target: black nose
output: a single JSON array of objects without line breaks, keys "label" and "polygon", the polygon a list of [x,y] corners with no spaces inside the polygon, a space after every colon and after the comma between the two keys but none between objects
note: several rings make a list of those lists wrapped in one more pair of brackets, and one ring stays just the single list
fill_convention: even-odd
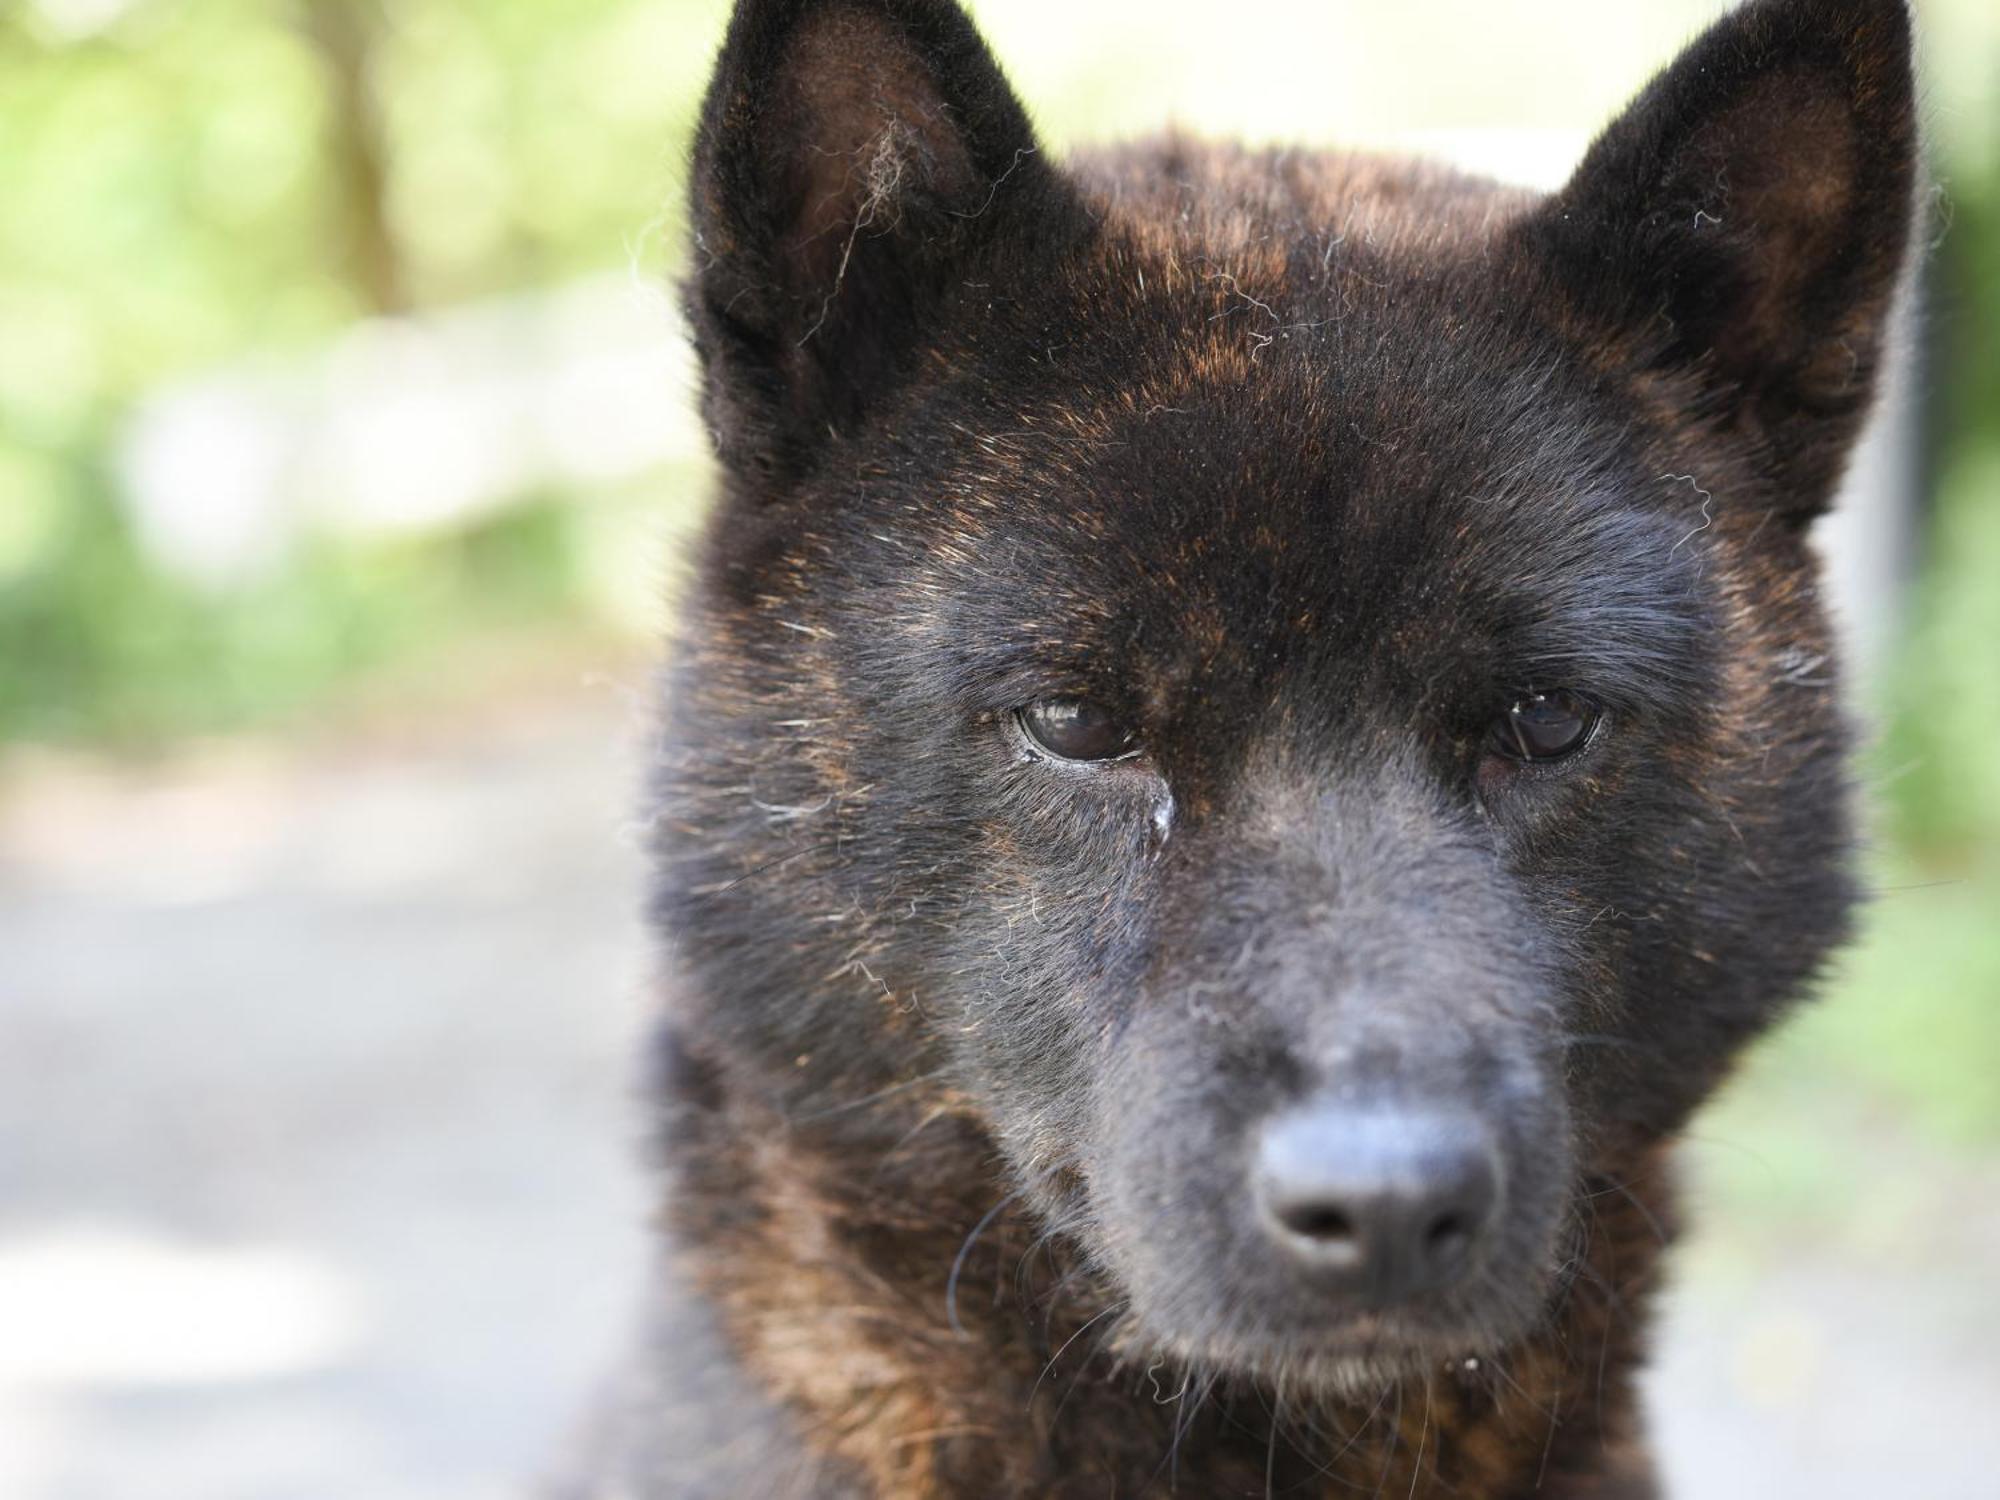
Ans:
[{"label": "black nose", "polygon": [[1276,1117],[1263,1130],[1255,1161],[1254,1194],[1265,1228],[1286,1252],[1340,1289],[1376,1304],[1402,1300],[1444,1287],[1476,1261],[1478,1248],[1497,1216],[1502,1188],[1497,1148],[1483,1123],[1469,1114],[1413,1107],[1355,1106],[1320,1100]]}]

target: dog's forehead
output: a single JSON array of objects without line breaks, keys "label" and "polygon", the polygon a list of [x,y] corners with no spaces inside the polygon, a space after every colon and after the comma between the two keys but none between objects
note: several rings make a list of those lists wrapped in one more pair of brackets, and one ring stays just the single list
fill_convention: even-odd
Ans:
[{"label": "dog's forehead", "polygon": [[[960,445],[958,465],[915,525],[920,542],[895,554],[917,564],[920,596],[957,602],[930,615],[938,649],[969,656],[1019,654],[1094,682],[1102,670],[1165,701],[1196,691],[1216,706],[1244,692],[1265,703],[1268,682],[1382,679],[1449,694],[1485,672],[1520,675],[1526,684],[1587,681],[1615,699],[1643,700],[1650,678],[1692,671],[1714,573],[1681,514],[1649,497],[1647,472],[1577,436],[1582,422],[1554,419],[1535,371],[1480,382],[1433,378],[1425,400],[1387,402],[1380,386],[1335,375],[1309,350],[1186,381],[1173,401],[1149,383],[1076,388]],[[1540,400],[1543,421],[1519,415]]]},{"label": "dog's forehead", "polygon": [[[1147,658],[1156,678],[1255,681],[1265,663],[1302,659],[1429,667],[1496,652],[1550,671],[1608,656],[1635,670],[1692,633],[1701,593],[1679,514],[1652,491],[1625,412],[1607,408],[1587,369],[1522,312],[1488,242],[1522,200],[1445,174],[1225,156],[1188,179],[1105,202],[1102,232],[1057,276],[992,292],[1015,310],[1010,339],[994,339],[984,297],[975,299],[975,332],[939,350],[949,389],[898,442],[936,467],[918,497],[899,485],[870,516],[916,541],[892,555],[917,567],[921,596],[960,602],[925,618],[978,623],[960,641],[1022,643],[1056,658]],[[985,364],[1010,343],[1026,350],[997,381]]]},{"label": "dog's forehead", "polygon": [[1596,442],[1588,412],[1566,410],[1544,366],[1475,348],[1459,361],[1449,339],[1347,361],[1334,343],[1250,346],[1183,319],[1183,340],[1158,335],[1128,358],[1101,352],[1076,379],[1056,378],[1041,402],[959,424],[950,476],[931,491],[924,558],[948,570],[975,556],[983,571],[1184,611],[1233,603],[1261,611],[1281,597],[1320,617],[1329,602],[1358,610],[1400,591],[1386,587],[1421,573],[1439,591],[1503,584],[1511,593],[1564,585],[1582,572],[1652,566],[1669,518],[1648,516],[1642,473],[1615,434]]},{"label": "dog's forehead", "polygon": [[[1591,422],[1575,398],[1573,361],[1520,308],[1488,245],[1521,198],[1444,174],[1368,161],[1173,150],[1174,175],[1127,174],[1104,203],[1101,232],[1055,276],[1005,293],[1019,310],[1012,332],[1029,357],[1011,366],[993,405],[976,400],[948,417],[965,473],[942,491],[951,533],[974,540],[995,524],[1140,557],[1175,552],[1177,564],[1247,548],[1321,565],[1368,531],[1424,531],[1465,510],[1459,545],[1505,531],[1524,515],[1490,502],[1526,488],[1604,489],[1630,435],[1616,420]],[[983,325],[938,364],[987,394],[992,328]]]}]

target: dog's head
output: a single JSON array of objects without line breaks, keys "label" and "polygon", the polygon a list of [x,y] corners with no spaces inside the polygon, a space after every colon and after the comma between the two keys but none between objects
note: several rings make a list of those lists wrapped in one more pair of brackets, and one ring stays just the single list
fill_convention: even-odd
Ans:
[{"label": "dog's head", "polygon": [[1395,163],[1162,146],[1065,168],[1049,158],[967,20],[944,0],[744,0],[729,33],[697,141],[688,301],[724,483],[681,656],[662,806],[664,903],[701,1016],[801,1132],[850,1130],[901,1089],[946,1101],[1000,1151],[991,1197],[1013,1190],[1082,1249],[1146,1346],[1228,1367],[1340,1381],[1509,1340],[1534,1322],[1604,1173],[1671,1132],[1840,938],[1850,898],[1842,732],[1806,530],[1827,502],[1872,391],[1911,219],[1915,150],[1907,17],[1900,0],[1759,0],[1714,26],[1604,133],[1563,191],[1542,199]]}]

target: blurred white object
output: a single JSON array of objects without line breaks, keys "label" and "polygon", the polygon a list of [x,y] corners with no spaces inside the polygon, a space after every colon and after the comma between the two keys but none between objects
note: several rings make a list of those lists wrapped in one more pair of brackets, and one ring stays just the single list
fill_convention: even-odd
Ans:
[{"label": "blurred white object", "polygon": [[683,340],[667,297],[621,276],[604,276],[533,297],[359,325],[321,353],[293,359],[265,358],[165,390],[140,410],[119,454],[123,493],[143,544],[164,567],[193,580],[222,587],[273,567],[306,535],[386,534],[451,528],[535,493],[586,488],[626,479],[702,451]]},{"label": "blurred white object", "polygon": [[64,43],[74,43],[100,34],[122,19],[133,8],[134,0],[34,0],[28,7],[30,18],[48,35]]},{"label": "blurred white object", "polygon": [[0,1244],[0,1393],[11,1387],[114,1386],[230,1382],[290,1375],[327,1367],[351,1350],[361,1330],[360,1298],[350,1281],[317,1258],[289,1249],[197,1248],[164,1238],[151,1231],[47,1231]]}]

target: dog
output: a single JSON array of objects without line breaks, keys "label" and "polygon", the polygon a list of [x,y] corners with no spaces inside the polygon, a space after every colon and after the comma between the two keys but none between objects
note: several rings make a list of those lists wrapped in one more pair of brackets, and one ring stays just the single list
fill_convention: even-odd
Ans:
[{"label": "dog", "polygon": [[691,171],[692,266],[683,290],[720,477],[671,666],[650,818],[666,976],[656,1060],[667,1190],[658,1272],[635,1366],[598,1428],[578,1495],[802,1497],[1383,1495],[1620,1500],[1656,1495],[1632,1389],[1673,1209],[1665,1152],[1743,1047],[1799,999],[1847,931],[1856,894],[1847,746],[1808,528],[1828,504],[1883,367],[1919,186],[1909,18],[1902,0],[1751,0],[1700,36],[1598,137],[1565,187],[1546,197],[1407,160],[1162,140],[1054,161],[968,19],[948,0],[739,0],[700,119]]}]

